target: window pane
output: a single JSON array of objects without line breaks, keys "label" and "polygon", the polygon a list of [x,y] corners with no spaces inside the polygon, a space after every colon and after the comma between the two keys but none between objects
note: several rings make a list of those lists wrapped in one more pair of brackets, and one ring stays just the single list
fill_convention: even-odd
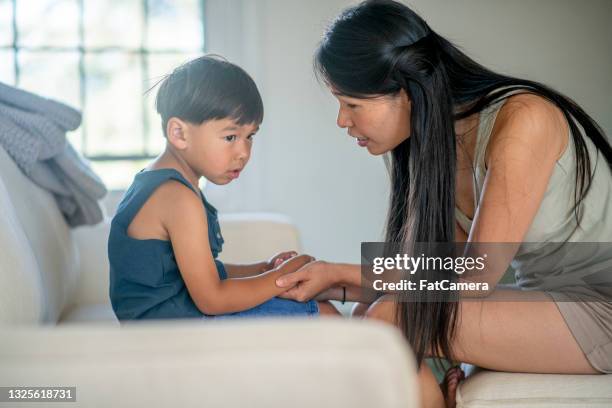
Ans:
[{"label": "window pane", "polygon": [[145,80],[148,89],[157,84],[146,96],[145,101],[145,105],[148,115],[148,137],[147,144],[148,152],[155,155],[161,152],[165,145],[165,140],[161,126],[161,119],[155,109],[155,98],[159,85],[158,83],[176,67],[200,55],[199,53],[185,54],[164,54],[148,55],[149,72],[147,80]]},{"label": "window pane", "polygon": [[142,18],[142,1],[130,0],[132,1],[116,0],[103,1],[95,0],[84,0],[85,47],[102,47],[113,46],[133,48],[137,48],[141,46]]},{"label": "window pane", "polygon": [[20,67],[20,77],[18,86],[29,91],[45,97],[54,99],[80,109],[79,92],[78,53],[58,52],[54,53],[46,52],[36,52],[20,51],[18,55],[18,60]]},{"label": "window pane", "polygon": [[141,154],[143,150],[142,129],[142,105],[143,93],[140,66],[140,57],[134,55],[117,52],[86,55],[86,104],[85,109],[86,141],[85,152],[87,156],[106,154]]},{"label": "window pane", "polygon": [[90,163],[93,169],[102,179],[106,185],[107,189],[112,190],[125,190],[131,184],[136,173],[148,165],[148,161],[144,160],[145,161],[93,161]]},{"label": "window pane", "polygon": [[0,81],[5,83],[9,85],[15,85],[14,68],[14,54],[12,50],[0,50],[0,61],[3,61],[0,65]]},{"label": "window pane", "polygon": [[12,45],[13,40],[12,19],[12,4],[11,0],[0,0],[0,46],[5,46]]},{"label": "window pane", "polygon": [[177,1],[161,0],[147,0],[149,7],[149,22],[147,36],[147,45],[149,49],[166,49],[201,50],[203,47],[203,29],[200,6],[200,0],[181,0]]},{"label": "window pane", "polygon": [[19,33],[18,41],[20,46],[67,46],[76,47],[78,44],[78,2],[74,0],[37,0],[39,1],[17,2],[17,25]]}]

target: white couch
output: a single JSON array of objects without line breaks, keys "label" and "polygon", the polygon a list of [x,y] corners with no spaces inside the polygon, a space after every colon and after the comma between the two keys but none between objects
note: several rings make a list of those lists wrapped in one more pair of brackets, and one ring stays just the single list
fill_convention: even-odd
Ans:
[{"label": "white couch", "polygon": [[[53,403],[54,407],[99,407],[120,406],[143,407],[193,406],[306,407],[322,406],[347,407],[416,407],[418,398],[412,356],[398,331],[380,324],[339,319],[242,321],[203,324],[198,322],[140,322],[119,327],[110,307],[108,296],[108,265],[106,254],[108,223],[69,230],[51,196],[30,182],[0,147],[0,348],[0,386],[77,386],[77,403]],[[612,407],[612,376],[570,376],[513,374],[482,371],[473,375],[460,386],[457,397],[459,407]],[[223,254],[227,261],[239,262],[262,258],[276,251],[299,247],[298,235],[294,227],[284,219],[267,215],[243,215],[221,219],[226,243]],[[19,403],[19,407],[42,406],[38,403]]]}]

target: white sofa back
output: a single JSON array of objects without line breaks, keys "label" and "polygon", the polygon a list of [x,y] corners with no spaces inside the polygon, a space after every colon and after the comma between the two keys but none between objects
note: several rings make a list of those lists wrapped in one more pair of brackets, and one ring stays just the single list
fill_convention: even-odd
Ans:
[{"label": "white sofa back", "polygon": [[20,170],[4,149],[0,146],[0,286],[3,292],[0,298],[0,324],[56,323],[61,313],[73,295],[78,277],[79,263],[78,255],[71,231],[64,220],[51,194],[31,182]]}]

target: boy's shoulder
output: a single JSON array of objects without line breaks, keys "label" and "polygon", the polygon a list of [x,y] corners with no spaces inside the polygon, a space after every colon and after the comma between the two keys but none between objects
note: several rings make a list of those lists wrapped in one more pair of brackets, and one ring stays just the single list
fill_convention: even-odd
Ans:
[{"label": "boy's shoulder", "polygon": [[187,186],[179,181],[170,179],[165,181],[156,188],[139,210],[128,227],[128,235],[134,238],[141,239],[148,239],[152,238],[161,239],[168,239],[167,227],[175,224],[182,219],[188,219],[194,221],[204,218],[203,222],[206,222],[206,214],[203,210],[203,203],[194,192]]},{"label": "boy's shoulder", "polygon": [[156,192],[158,195],[157,203],[154,204],[164,230],[171,236],[178,234],[182,234],[194,227],[207,229],[209,222],[203,199],[189,187],[179,181],[169,180],[160,186]]},{"label": "boy's shoulder", "polygon": [[201,210],[203,206],[202,200],[199,197],[192,189],[181,182],[180,181],[171,179],[164,182],[154,191],[151,198],[158,202],[159,205],[170,211],[176,211],[196,209]]}]

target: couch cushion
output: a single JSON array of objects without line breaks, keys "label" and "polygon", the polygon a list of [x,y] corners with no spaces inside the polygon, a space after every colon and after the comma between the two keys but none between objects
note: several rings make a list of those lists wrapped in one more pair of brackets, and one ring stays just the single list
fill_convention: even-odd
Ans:
[{"label": "couch cushion", "polygon": [[515,408],[526,407],[562,407],[566,408],[607,407],[612,407],[612,375],[575,375],[511,373],[477,370],[459,385],[457,393],[457,408],[464,408],[511,407]]},{"label": "couch cushion", "polygon": [[[19,169],[4,149],[0,147],[0,177],[5,188],[0,193],[4,203],[2,208],[7,208],[10,201],[14,210],[11,215],[4,211],[0,215],[2,225],[16,223],[24,234],[14,239],[20,240],[19,244],[12,242],[6,243],[6,236],[2,244],[17,245],[16,254],[21,253],[25,256],[29,256],[27,250],[28,244],[37,268],[31,260],[19,267],[27,269],[14,269],[18,266],[2,265],[0,272],[6,281],[16,281],[23,275],[39,274],[36,278],[30,276],[27,281],[30,285],[39,280],[41,289],[27,291],[27,296],[19,302],[33,302],[34,305],[42,303],[42,309],[36,317],[30,312],[22,318],[30,321],[34,318],[43,322],[55,323],[65,306],[70,300],[75,289],[78,272],[78,257],[76,247],[72,239],[72,233],[63,218],[52,195],[30,181]],[[2,300],[4,310],[13,310],[16,306],[7,304],[16,300],[12,296]],[[2,286],[6,290],[13,290],[11,286]],[[32,299],[37,295],[40,299]]]}]

